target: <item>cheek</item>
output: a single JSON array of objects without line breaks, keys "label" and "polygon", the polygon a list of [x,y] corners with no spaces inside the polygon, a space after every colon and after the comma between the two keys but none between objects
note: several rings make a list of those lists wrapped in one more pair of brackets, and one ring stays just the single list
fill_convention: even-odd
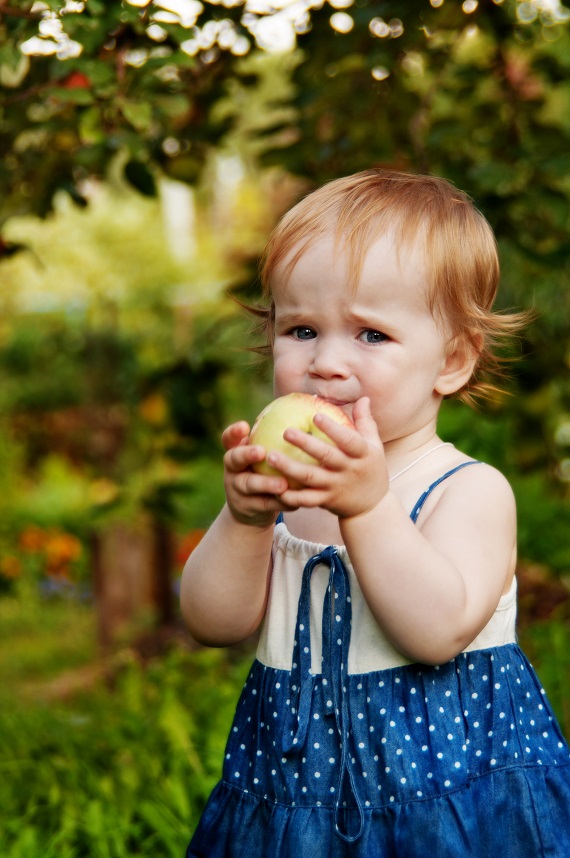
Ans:
[{"label": "cheek", "polygon": [[296,380],[298,376],[295,366],[290,354],[287,350],[276,350],[273,356],[273,387],[275,396],[283,395],[290,392],[294,392],[298,387]]}]

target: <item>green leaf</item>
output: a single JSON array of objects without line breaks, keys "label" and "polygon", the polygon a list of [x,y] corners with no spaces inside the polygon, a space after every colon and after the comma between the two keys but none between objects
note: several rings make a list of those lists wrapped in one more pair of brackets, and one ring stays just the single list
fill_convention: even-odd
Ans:
[{"label": "green leaf", "polygon": [[79,105],[89,105],[93,103],[94,98],[93,94],[89,89],[77,87],[75,88],[70,88],[56,87],[51,92],[51,96],[58,101]]},{"label": "green leaf", "polygon": [[132,159],[126,165],[124,169],[124,174],[129,183],[141,193],[145,196],[154,197],[157,193],[156,183],[153,175],[147,165],[138,160]]},{"label": "green leaf", "polygon": [[147,131],[151,124],[153,116],[152,106],[149,102],[143,101],[123,101],[118,105],[124,117],[137,131],[142,132]]}]

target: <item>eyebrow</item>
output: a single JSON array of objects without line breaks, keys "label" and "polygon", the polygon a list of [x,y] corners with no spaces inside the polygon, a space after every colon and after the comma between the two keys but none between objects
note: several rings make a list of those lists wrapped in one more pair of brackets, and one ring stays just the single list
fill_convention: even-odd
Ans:
[{"label": "eyebrow", "polygon": [[[347,311],[346,316],[353,324],[363,328],[369,328],[382,331],[394,329],[394,324],[386,320],[381,318],[371,311],[370,314]],[[284,329],[291,328],[297,325],[302,325],[311,326],[314,322],[310,311],[302,311],[278,313],[276,309],[273,325]]]},{"label": "eyebrow", "polygon": [[275,309],[274,324],[278,324],[283,327],[291,327],[302,322],[306,324],[307,318],[311,315],[307,312],[297,312],[279,313]]}]

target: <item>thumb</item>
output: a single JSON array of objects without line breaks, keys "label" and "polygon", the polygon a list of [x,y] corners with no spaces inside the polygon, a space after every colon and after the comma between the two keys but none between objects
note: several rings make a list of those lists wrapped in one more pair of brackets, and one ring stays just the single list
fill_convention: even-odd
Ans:
[{"label": "thumb", "polygon": [[232,424],[225,429],[222,434],[222,443],[225,450],[227,451],[246,442],[249,434],[250,428],[247,422],[243,421],[239,421],[239,422]]},{"label": "thumb", "polygon": [[370,401],[369,397],[362,397],[355,403],[352,416],[355,427],[359,433],[368,441],[377,446],[381,446],[381,443],[377,427],[371,412]]}]

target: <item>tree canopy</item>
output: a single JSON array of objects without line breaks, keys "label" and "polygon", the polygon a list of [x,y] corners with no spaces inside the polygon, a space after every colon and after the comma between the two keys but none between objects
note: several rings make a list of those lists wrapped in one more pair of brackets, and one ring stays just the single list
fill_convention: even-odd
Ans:
[{"label": "tree canopy", "polygon": [[[294,0],[121,0],[33,0],[18,3],[0,0],[0,224],[18,213],[48,214],[56,192],[63,189],[80,205],[86,205],[83,189],[89,177],[104,177],[117,162],[126,179],[143,194],[155,195],[158,177],[165,176],[192,184],[198,181],[211,153],[220,147],[232,148],[259,168],[273,164],[313,184],[372,165],[387,165],[445,176],[470,193],[496,230],[503,262],[503,307],[536,306],[539,317],[522,348],[534,355],[520,370],[521,400],[508,407],[519,414],[522,461],[559,468],[566,457],[565,427],[570,411],[568,325],[570,314],[570,12],[556,0]],[[5,255],[18,250],[5,242],[0,249]]]}]

